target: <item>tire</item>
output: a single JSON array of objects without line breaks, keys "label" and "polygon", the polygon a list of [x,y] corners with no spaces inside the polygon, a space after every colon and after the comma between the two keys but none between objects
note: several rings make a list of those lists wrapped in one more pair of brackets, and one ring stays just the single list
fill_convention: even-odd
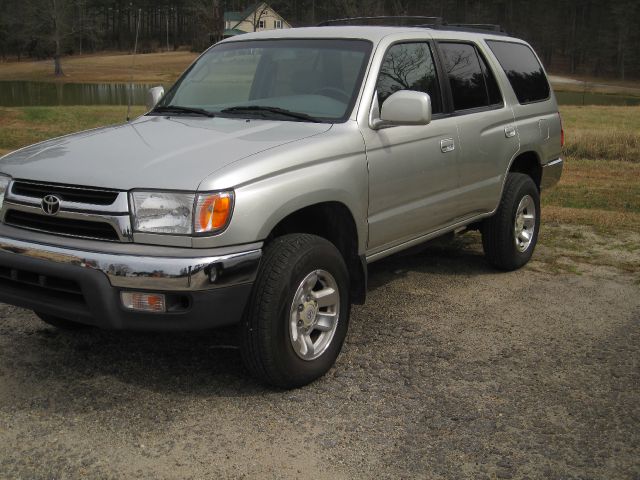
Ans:
[{"label": "tire", "polygon": [[267,245],[248,306],[241,324],[241,351],[244,363],[253,376],[266,384],[287,389],[306,385],[324,375],[334,364],[340,352],[347,333],[350,312],[349,289],[349,276],[343,257],[333,244],[322,238],[306,234],[292,234],[276,238]]},{"label": "tire", "polygon": [[494,266],[502,270],[509,271],[518,269],[525,265],[531,258],[536,247],[540,225],[540,193],[532,178],[525,174],[517,173],[509,173],[505,185],[500,204],[495,214],[490,218],[484,221],[481,228],[483,248],[487,259]]},{"label": "tire", "polygon": [[40,318],[44,322],[50,325],[59,329],[66,330],[78,330],[82,329],[87,328],[87,326],[79,323],[70,321],[62,318],[50,315],[37,312],[34,312],[36,316]]}]

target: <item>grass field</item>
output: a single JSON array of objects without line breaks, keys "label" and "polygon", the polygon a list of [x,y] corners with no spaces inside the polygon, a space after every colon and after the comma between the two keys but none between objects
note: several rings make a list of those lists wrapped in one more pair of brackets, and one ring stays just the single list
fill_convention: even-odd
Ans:
[{"label": "grass field", "polygon": [[561,111],[566,135],[565,158],[565,169],[560,185],[543,194],[544,213],[548,220],[562,223],[591,225],[605,231],[624,229],[640,231],[640,107],[562,107]]},{"label": "grass field", "polygon": [[28,61],[0,63],[0,80],[51,81],[74,83],[117,83],[124,82],[170,84],[174,82],[178,77],[198,56],[194,52],[176,52],[136,55],[135,60],[132,55],[119,53],[68,57],[63,59],[62,63],[65,76],[55,77],[53,73],[53,64],[51,60],[41,61]]},{"label": "grass field", "polygon": [[[542,194],[545,223],[592,226],[602,233],[613,234],[621,230],[640,232],[640,107],[562,107],[562,113],[567,142],[565,149],[566,166],[560,185]],[[124,107],[40,107],[0,108],[0,153],[5,153],[32,143],[71,132],[124,121],[126,111]],[[141,114],[143,107],[135,107],[134,114]]]},{"label": "grass field", "polygon": [[[111,124],[124,122],[126,117],[126,107],[120,106],[103,106],[99,107],[83,106],[76,106],[72,107],[32,107],[10,108],[0,107],[0,155],[33,143],[74,132]],[[138,115],[144,112],[144,107],[137,106],[132,108],[132,114]]]}]

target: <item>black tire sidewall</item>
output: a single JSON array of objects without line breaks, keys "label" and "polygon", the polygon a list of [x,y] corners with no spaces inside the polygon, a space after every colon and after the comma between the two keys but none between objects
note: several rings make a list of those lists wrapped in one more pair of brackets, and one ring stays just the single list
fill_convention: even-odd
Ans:
[{"label": "black tire sidewall", "polygon": [[[540,210],[540,197],[538,189],[533,181],[530,177],[526,176],[525,178],[519,178],[514,187],[514,198],[505,217],[505,225],[503,226],[504,244],[510,246],[510,252],[505,252],[508,257],[515,268],[519,268],[525,265],[531,258],[534,252],[536,246],[540,228],[541,211]],[[517,211],[521,201],[527,194],[533,199],[536,211],[535,214],[535,226],[533,238],[528,248],[523,253],[518,249],[515,242],[514,233],[515,222]]]},{"label": "black tire sidewall", "polygon": [[[347,334],[350,310],[349,285],[349,275],[344,259],[336,247],[324,238],[308,234],[287,234],[270,241],[265,248],[261,264],[241,327],[241,353],[246,367],[259,380],[267,384],[282,388],[295,388],[306,385],[325,374],[334,364],[340,352]],[[320,357],[311,361],[302,360],[295,352],[290,337],[290,315],[295,293],[305,277],[314,270],[325,270],[334,277],[340,296],[340,313],[336,330],[330,344]]]},{"label": "black tire sidewall", "polygon": [[[274,343],[275,360],[288,379],[297,384],[303,384],[308,383],[308,379],[314,379],[326,373],[334,364],[340,352],[347,333],[350,304],[348,296],[348,288],[349,282],[346,268],[339,254],[332,245],[325,245],[307,250],[297,259],[292,264],[287,285],[283,290],[279,303],[279,309],[276,317],[279,321],[274,322],[272,339]],[[317,359],[310,361],[303,360],[295,352],[290,339],[290,326],[289,321],[290,311],[294,296],[302,280],[311,272],[320,269],[325,270],[333,276],[337,283],[340,296],[340,311],[337,329],[331,342],[326,351]]]},{"label": "black tire sidewall", "polygon": [[[537,242],[541,223],[540,194],[538,188],[531,177],[525,174],[512,172],[508,174],[499,206],[495,214],[483,222],[482,229],[482,241],[485,254],[490,263],[501,270],[510,271],[518,269],[525,265],[532,258]],[[514,235],[515,218],[520,202],[527,194],[533,199],[536,210],[534,236],[528,248],[523,253],[517,248]]]}]

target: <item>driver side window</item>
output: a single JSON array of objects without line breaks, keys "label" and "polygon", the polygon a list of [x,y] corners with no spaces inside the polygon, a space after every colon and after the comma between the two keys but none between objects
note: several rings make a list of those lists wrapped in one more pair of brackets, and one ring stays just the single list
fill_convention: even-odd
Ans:
[{"label": "driver side window", "polygon": [[411,90],[427,93],[431,98],[433,114],[442,113],[442,105],[437,75],[430,46],[425,42],[420,43],[405,43],[392,46],[387,52],[382,65],[378,79],[377,86],[378,99],[380,106],[394,93],[401,90]]}]

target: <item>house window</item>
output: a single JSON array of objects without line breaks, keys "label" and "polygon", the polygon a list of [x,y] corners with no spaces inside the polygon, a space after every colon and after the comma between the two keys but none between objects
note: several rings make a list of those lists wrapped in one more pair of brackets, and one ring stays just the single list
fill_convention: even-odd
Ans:
[{"label": "house window", "polygon": [[263,20],[259,20],[258,24],[258,28],[260,29],[264,29],[265,27],[265,21]]},{"label": "house window", "polygon": [[274,28],[277,29],[281,29],[283,28],[283,24],[282,20],[274,20]]}]

